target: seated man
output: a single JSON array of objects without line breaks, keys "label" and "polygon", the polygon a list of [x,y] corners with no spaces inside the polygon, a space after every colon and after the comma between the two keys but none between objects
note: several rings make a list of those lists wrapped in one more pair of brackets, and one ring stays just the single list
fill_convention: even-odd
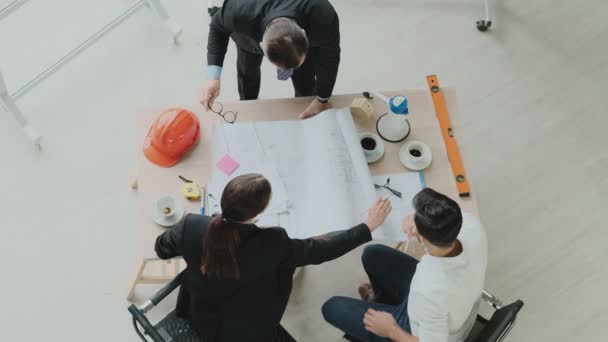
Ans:
[{"label": "seated man", "polygon": [[359,290],[362,300],[344,297],[333,297],[324,304],[322,310],[325,320],[347,334],[352,340],[369,341],[391,341],[451,342],[464,341],[475,323],[478,306],[484,282],[487,260],[487,240],[485,232],[478,219],[468,214],[463,215],[458,204],[453,200],[427,187],[413,198],[414,213],[403,220],[403,229],[410,239],[417,238],[428,252],[419,261],[401,252],[383,245],[371,245],[365,249],[362,258],[363,265],[371,283],[362,285]]}]

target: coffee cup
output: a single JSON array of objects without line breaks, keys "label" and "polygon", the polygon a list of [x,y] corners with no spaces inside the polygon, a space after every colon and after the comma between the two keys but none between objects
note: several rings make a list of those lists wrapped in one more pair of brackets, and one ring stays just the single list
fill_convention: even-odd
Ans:
[{"label": "coffee cup", "polygon": [[383,156],[384,152],[384,144],[380,137],[372,133],[368,132],[360,133],[360,144],[363,151],[366,159],[368,163],[372,163],[377,161]]},{"label": "coffee cup", "polygon": [[402,146],[399,153],[400,160],[404,166],[409,169],[417,171],[422,170],[428,167],[432,160],[432,154],[431,150],[429,146],[419,141],[410,141]]},{"label": "coffee cup", "polygon": [[157,201],[156,206],[156,210],[158,215],[166,218],[170,218],[174,216],[177,211],[178,206],[177,201],[174,197],[170,196],[164,196]]}]

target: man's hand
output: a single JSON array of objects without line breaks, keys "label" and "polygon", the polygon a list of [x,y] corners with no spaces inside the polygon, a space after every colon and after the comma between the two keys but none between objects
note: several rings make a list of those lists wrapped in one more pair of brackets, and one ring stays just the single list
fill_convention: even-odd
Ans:
[{"label": "man's hand", "polygon": [[414,214],[410,214],[403,219],[402,224],[402,228],[403,232],[407,235],[408,239],[411,239],[415,237],[417,238],[417,233],[414,226]]},{"label": "man's hand", "polygon": [[215,100],[220,94],[220,80],[215,80],[211,80],[210,79],[202,90],[200,101],[206,111],[208,111]]},{"label": "man's hand", "polygon": [[365,315],[363,322],[365,326],[365,329],[380,337],[387,337],[392,339],[400,334],[402,330],[401,329],[395,320],[392,314],[386,312],[369,309]]},{"label": "man's hand", "polygon": [[325,110],[330,108],[329,103],[323,103],[318,100],[319,99],[314,99],[304,111],[298,115],[299,120],[300,119],[307,119],[312,117],[316,115]]}]

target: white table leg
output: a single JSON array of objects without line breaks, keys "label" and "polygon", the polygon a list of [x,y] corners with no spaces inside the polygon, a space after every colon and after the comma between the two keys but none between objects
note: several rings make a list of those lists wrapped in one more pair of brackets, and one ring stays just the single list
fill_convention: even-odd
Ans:
[{"label": "white table leg", "polygon": [[169,16],[168,12],[160,0],[145,0],[149,7],[153,9],[157,14],[165,23],[169,29],[172,34],[174,44],[177,45],[179,44],[181,35],[183,31],[181,27]]},{"label": "white table leg", "polygon": [[490,0],[482,0],[482,19],[477,21],[477,29],[482,32],[484,32],[488,30],[491,26],[492,25],[492,21],[490,11]]},{"label": "white table leg", "polygon": [[4,7],[0,9],[0,20],[1,20],[20,7],[28,1],[29,0],[13,0]]},{"label": "white table leg", "polygon": [[41,136],[36,129],[31,126],[23,114],[17,106],[14,99],[9,95],[7,89],[6,84],[0,71],[0,105],[8,112],[13,115],[15,119],[21,126],[25,133],[33,142],[35,146],[39,149],[41,149]]}]

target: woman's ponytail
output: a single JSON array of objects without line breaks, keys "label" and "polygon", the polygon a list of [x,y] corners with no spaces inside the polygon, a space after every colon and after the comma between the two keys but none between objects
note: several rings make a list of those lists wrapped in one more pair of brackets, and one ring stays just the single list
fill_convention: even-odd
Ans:
[{"label": "woman's ponytail", "polygon": [[237,279],[240,275],[238,261],[238,250],[240,242],[239,226],[254,218],[264,210],[270,201],[271,193],[271,186],[267,179],[259,174],[246,174],[233,178],[225,187],[222,194],[221,203],[222,214],[211,220],[202,239],[202,249],[200,270],[203,274],[220,279]]},{"label": "woman's ponytail", "polygon": [[203,274],[221,279],[235,279],[239,278],[238,256],[237,255],[239,240],[238,227],[236,222],[232,222],[221,215],[219,215],[210,222],[204,235],[202,243],[202,250],[201,271]]}]

